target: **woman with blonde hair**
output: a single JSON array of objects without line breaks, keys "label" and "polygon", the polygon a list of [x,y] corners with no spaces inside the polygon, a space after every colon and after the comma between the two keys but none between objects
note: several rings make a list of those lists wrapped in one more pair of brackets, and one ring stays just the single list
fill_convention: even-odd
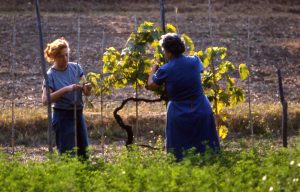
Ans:
[{"label": "woman with blonde hair", "polygon": [[[84,106],[82,98],[82,93],[88,97],[91,93],[91,85],[89,84],[80,85],[78,81],[82,80],[85,82],[84,72],[80,64],[69,62],[69,53],[70,51],[68,42],[63,37],[48,44],[44,51],[44,55],[47,61],[52,65],[47,72],[50,91],[50,98],[54,108],[52,125],[56,135],[56,146],[60,153],[70,152],[72,150],[76,147],[78,155],[84,158],[87,158],[86,149],[88,146],[88,141],[87,130],[84,117],[82,112]],[[45,106],[48,103],[47,98],[45,81],[44,80],[43,85],[42,101]],[[77,147],[75,144],[75,122],[74,111],[76,107],[76,123]]]}]

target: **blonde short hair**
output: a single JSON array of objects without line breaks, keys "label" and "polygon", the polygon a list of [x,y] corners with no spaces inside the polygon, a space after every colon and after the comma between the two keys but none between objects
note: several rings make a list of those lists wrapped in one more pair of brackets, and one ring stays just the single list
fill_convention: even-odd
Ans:
[{"label": "blonde short hair", "polygon": [[67,48],[69,53],[69,51],[70,51],[68,42],[66,41],[64,37],[60,37],[62,38],[57,39],[52,42],[48,44],[44,51],[44,56],[49,63],[53,63],[56,57],[63,49]]}]

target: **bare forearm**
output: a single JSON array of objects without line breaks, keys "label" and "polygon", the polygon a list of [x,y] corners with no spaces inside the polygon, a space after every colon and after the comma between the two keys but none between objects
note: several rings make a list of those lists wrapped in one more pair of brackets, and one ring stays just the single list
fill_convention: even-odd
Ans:
[{"label": "bare forearm", "polygon": [[65,94],[69,91],[67,87],[64,87],[50,94],[51,96],[51,102],[56,102],[58,100]]},{"label": "bare forearm", "polygon": [[[73,85],[69,85],[62,88],[54,92],[51,92],[50,95],[50,103],[55,102],[60,99],[63,95],[69,92],[75,91],[78,90],[82,90],[82,86],[78,84],[71,84]],[[44,105],[47,105],[48,101],[47,100],[46,88],[44,86],[43,90],[42,101]]]},{"label": "bare forearm", "polygon": [[[51,104],[53,102],[55,102],[65,94],[68,92],[68,88],[66,87],[64,87],[54,92],[50,92],[50,100]],[[48,101],[47,103],[47,99],[46,88],[44,88],[44,91],[42,99],[42,103],[45,105],[47,105]]]},{"label": "bare forearm", "polygon": [[152,91],[158,89],[159,88],[159,84],[158,86],[153,80],[153,77],[155,73],[156,70],[151,70],[151,72],[149,73],[147,85],[147,89],[152,90]]},{"label": "bare forearm", "polygon": [[152,70],[149,74],[148,79],[148,83],[147,81],[148,87],[152,84],[153,84],[153,77],[154,73]]}]

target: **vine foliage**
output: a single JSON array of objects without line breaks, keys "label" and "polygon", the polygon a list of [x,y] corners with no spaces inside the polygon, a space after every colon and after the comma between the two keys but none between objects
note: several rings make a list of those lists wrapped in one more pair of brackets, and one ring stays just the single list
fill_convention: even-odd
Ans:
[{"label": "vine foliage", "polygon": [[[105,94],[110,94],[112,90],[125,88],[127,86],[131,86],[135,89],[144,88],[147,84],[148,75],[153,64],[163,65],[166,61],[163,56],[162,49],[159,43],[160,37],[164,34],[162,29],[151,22],[144,22],[138,27],[137,31],[131,33],[124,48],[120,52],[113,47],[108,47],[102,57],[103,65],[103,77],[95,73],[89,73],[87,76],[88,81],[90,81],[93,87],[93,93],[95,97]],[[249,71],[245,63],[239,64],[238,68],[230,61],[227,58],[227,48],[223,47],[209,47],[204,50],[196,50],[192,39],[186,34],[179,34],[185,43],[186,49],[186,55],[197,55],[203,63],[205,69],[202,75],[202,83],[204,91],[211,103],[216,117],[218,131],[220,138],[224,139],[228,132],[228,127],[230,124],[227,119],[224,107],[231,107],[240,102],[245,101],[245,95],[243,89],[236,84],[238,79],[245,80],[249,75]],[[114,115],[119,125],[127,131],[132,137],[127,139],[127,144],[133,143],[132,136],[132,127],[124,124],[121,117],[117,113],[124,105],[122,102],[121,108],[119,107],[114,111]],[[151,100],[145,98],[130,99],[135,102],[141,101],[156,102],[166,100],[164,88],[162,85],[159,90],[155,91],[159,99]],[[166,24],[166,32],[176,33],[176,28],[170,24]],[[129,102],[128,98],[123,101]]]}]

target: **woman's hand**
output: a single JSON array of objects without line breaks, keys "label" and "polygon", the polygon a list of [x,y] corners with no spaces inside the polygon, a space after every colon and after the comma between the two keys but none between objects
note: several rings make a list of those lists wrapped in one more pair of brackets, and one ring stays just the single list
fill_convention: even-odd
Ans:
[{"label": "woman's hand", "polygon": [[159,67],[157,64],[154,64],[151,69],[151,72],[154,73],[156,72]]},{"label": "woman's hand", "polygon": [[87,96],[91,95],[91,92],[92,88],[91,83],[86,83],[83,85],[83,89],[82,87],[84,95]]},{"label": "woman's hand", "polygon": [[83,86],[83,90],[86,91],[91,91],[92,88],[91,83],[85,83]]}]

